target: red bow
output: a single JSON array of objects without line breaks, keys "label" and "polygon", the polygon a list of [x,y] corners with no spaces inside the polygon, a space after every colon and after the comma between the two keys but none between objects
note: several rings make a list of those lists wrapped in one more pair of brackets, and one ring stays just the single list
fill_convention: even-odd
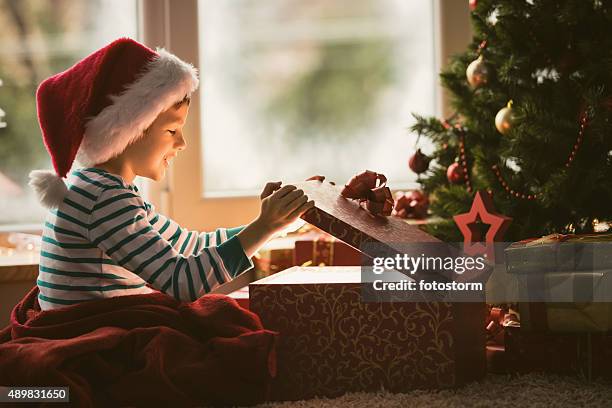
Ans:
[{"label": "red bow", "polygon": [[352,177],[342,190],[341,195],[347,198],[359,200],[361,206],[365,203],[365,207],[371,214],[376,215],[390,216],[393,209],[394,201],[389,188],[385,186],[387,180],[385,176],[381,174],[367,170],[366,171]]}]

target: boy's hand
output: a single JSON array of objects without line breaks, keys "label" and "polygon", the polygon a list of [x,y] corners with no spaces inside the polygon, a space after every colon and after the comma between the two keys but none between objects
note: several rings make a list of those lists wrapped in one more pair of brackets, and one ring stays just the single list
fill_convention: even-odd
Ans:
[{"label": "boy's hand", "polygon": [[277,232],[290,224],[294,221],[302,214],[314,206],[314,201],[308,201],[308,198],[302,190],[298,190],[295,186],[289,185],[282,187],[280,182],[272,182],[266,184],[263,191],[260,196],[262,200],[260,214],[258,218],[243,229],[237,236],[247,257],[251,258],[257,250]]},{"label": "boy's hand", "polygon": [[[314,206],[314,201],[309,201],[303,191],[292,185],[287,185],[277,189],[273,193],[262,199],[261,211],[257,221],[262,227],[268,229],[270,233],[275,233],[293,222],[302,214]],[[269,183],[266,187],[271,184],[275,187],[275,183]]]}]

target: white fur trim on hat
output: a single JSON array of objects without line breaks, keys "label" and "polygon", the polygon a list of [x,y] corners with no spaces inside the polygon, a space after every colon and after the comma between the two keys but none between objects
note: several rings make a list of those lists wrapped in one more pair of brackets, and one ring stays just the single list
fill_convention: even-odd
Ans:
[{"label": "white fur trim on hat", "polygon": [[137,140],[159,115],[173,105],[192,93],[198,87],[198,80],[196,68],[163,49],[157,49],[158,56],[146,65],[146,71],[135,81],[127,87],[125,91],[119,95],[111,96],[113,103],[105,108],[87,123],[85,133],[75,159],[83,166],[92,166],[106,161],[121,154],[127,146]]},{"label": "white fur trim on hat", "polygon": [[34,190],[40,203],[45,207],[50,209],[57,208],[63,202],[68,190],[66,185],[61,177],[51,170],[32,170],[29,175],[30,179],[29,184]]}]

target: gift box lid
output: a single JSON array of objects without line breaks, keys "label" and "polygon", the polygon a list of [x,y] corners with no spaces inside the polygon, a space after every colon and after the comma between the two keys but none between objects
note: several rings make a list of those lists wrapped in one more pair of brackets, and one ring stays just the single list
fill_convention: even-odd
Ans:
[{"label": "gift box lid", "polygon": [[299,188],[303,190],[310,200],[314,200],[315,207],[301,216],[304,220],[371,257],[379,255],[372,253],[370,243],[375,243],[387,248],[390,253],[402,253],[406,251],[401,244],[412,243],[422,243],[441,242],[434,237],[421,230],[415,225],[411,225],[396,217],[374,216],[360,206],[356,200],[347,199],[341,195],[342,188],[325,181],[313,180],[295,184]]}]

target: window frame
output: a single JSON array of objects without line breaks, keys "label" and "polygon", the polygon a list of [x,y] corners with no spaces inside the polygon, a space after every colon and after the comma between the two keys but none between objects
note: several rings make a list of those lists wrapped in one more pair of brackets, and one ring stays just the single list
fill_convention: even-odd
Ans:
[{"label": "window frame", "polygon": [[[157,207],[158,211],[174,219],[182,225],[190,228],[209,231],[219,227],[229,227],[246,224],[255,219],[259,212],[260,198],[255,196],[203,197],[203,166],[201,154],[201,114],[199,90],[192,97],[189,116],[184,131],[188,147],[169,167],[165,179],[159,183],[147,180],[143,182],[145,196]],[[199,61],[198,0],[141,0],[139,17],[140,37],[149,47],[164,47],[181,58],[192,63],[197,67]],[[440,72],[440,68],[447,63],[450,56],[463,51],[471,39],[471,32],[468,3],[454,0],[429,0],[434,2],[434,20],[435,62],[436,72]],[[449,95],[441,88],[439,81],[436,89],[437,113],[444,117],[450,116]]]},{"label": "window frame", "polygon": [[[0,224],[0,247],[7,243],[8,236],[12,233],[22,233],[38,235],[42,235],[43,229],[44,217],[38,221],[34,219],[22,222]],[[143,38],[144,29],[143,24],[145,20],[143,11],[146,4],[146,0],[137,0],[134,2],[136,8],[135,12],[136,16],[136,28],[135,32],[137,41],[144,41]],[[139,187],[144,184],[142,181],[136,181]],[[50,160],[48,169],[53,170]],[[33,93],[31,98],[35,99],[35,95]],[[0,122],[2,122],[2,117],[0,117]],[[0,78],[0,84],[3,82]],[[39,80],[43,80],[40,77]],[[45,169],[45,167],[40,168]]]}]

